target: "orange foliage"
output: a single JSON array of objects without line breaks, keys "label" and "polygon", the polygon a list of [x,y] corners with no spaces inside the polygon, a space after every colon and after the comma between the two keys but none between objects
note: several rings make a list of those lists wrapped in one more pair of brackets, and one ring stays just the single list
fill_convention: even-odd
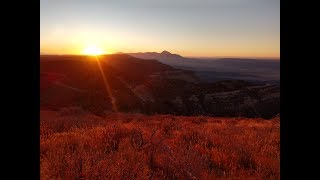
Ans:
[{"label": "orange foliage", "polygon": [[280,179],[280,121],[278,117],[270,120],[254,119],[241,119],[206,117],[190,117],[167,115],[158,115],[148,116],[140,114],[109,113],[104,119],[75,108],[69,108],[59,112],[41,111],[41,130],[40,141],[41,179]]}]

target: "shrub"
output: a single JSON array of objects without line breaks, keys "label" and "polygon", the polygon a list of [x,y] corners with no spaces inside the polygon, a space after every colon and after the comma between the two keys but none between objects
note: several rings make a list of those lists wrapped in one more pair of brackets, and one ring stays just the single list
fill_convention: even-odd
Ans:
[{"label": "shrub", "polygon": [[190,117],[166,115],[159,115],[149,116],[138,114],[110,113],[104,118],[98,117],[87,112],[77,113],[73,110],[68,109],[54,115],[41,117],[40,128],[40,169],[41,179],[280,179],[280,119],[276,118],[270,120],[250,119],[242,119],[203,117]]}]

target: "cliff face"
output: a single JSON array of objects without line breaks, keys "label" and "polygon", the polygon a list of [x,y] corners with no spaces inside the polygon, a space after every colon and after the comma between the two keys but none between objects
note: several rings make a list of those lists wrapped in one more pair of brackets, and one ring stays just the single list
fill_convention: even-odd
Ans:
[{"label": "cliff face", "polygon": [[[158,113],[165,113],[183,115],[204,115],[221,116],[236,117],[240,116],[249,117],[255,117],[272,118],[279,112],[280,106],[280,87],[271,85],[267,86],[246,87],[240,88],[235,87],[235,90],[223,91],[217,87],[209,88],[204,87],[200,88],[196,88],[197,84],[185,84],[185,87],[180,89],[177,87],[175,88],[169,85],[164,85],[164,82],[162,87],[156,87],[147,91],[151,94],[156,94],[154,97],[154,101],[150,103],[150,106],[155,106],[155,111],[161,111]],[[233,83],[229,81],[228,86]],[[174,92],[178,90],[178,92]]]},{"label": "cliff face", "polygon": [[[99,61],[102,71],[100,69],[97,63],[88,57],[84,57],[46,56],[41,58],[41,72],[40,76],[41,92],[40,96],[41,102],[41,107],[58,109],[63,107],[72,106],[80,106],[95,113],[101,114],[105,111],[110,111],[112,107],[111,99],[113,99],[118,110],[124,112],[139,112],[149,114],[159,113],[164,114],[191,115],[204,115],[238,117],[237,116],[270,118],[276,115],[280,110],[280,90],[279,86],[273,85],[266,85],[254,86],[254,84],[243,81],[233,80],[205,84],[200,82],[192,72],[173,68],[157,61],[147,60],[143,60],[126,55],[110,55],[101,57]],[[109,90],[105,89],[109,86]]]},{"label": "cliff face", "polygon": [[259,117],[270,118],[279,112],[280,106],[279,104],[280,100],[280,91],[279,87],[273,86],[260,86],[262,87],[248,88],[239,90],[220,93],[207,94],[205,95],[204,104],[206,112],[211,112],[218,116],[238,116],[255,117]]}]

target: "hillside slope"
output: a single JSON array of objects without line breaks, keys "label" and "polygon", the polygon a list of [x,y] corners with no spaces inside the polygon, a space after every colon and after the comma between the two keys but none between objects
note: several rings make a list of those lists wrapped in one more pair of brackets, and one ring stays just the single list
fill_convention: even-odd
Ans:
[{"label": "hillside slope", "polygon": [[[177,69],[154,60],[146,60],[140,59],[124,54],[114,54],[114,55],[99,56],[99,64],[94,57],[82,56],[41,56],[40,65],[40,104],[42,108],[57,109],[70,106],[80,106],[96,114],[103,115],[105,111],[110,111],[113,106],[111,102],[114,101],[118,110],[122,112],[138,112],[152,114],[201,115],[222,116],[236,117],[234,116],[256,117],[271,118],[279,112],[280,90],[279,86],[269,85],[265,86],[257,85],[244,81],[232,80],[213,83],[201,83],[195,75],[189,71]],[[100,65],[103,73],[100,70]],[[225,93],[222,95],[218,93]]]}]

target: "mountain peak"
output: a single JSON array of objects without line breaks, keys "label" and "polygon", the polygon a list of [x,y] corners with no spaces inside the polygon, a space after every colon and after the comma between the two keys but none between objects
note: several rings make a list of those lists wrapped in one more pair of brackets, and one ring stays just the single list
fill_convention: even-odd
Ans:
[{"label": "mountain peak", "polygon": [[171,55],[171,53],[165,50],[161,52],[161,54],[166,55]]},{"label": "mountain peak", "polygon": [[173,54],[165,50],[163,51],[159,54],[163,57],[172,58],[176,58],[181,57],[181,56],[177,54]]}]

